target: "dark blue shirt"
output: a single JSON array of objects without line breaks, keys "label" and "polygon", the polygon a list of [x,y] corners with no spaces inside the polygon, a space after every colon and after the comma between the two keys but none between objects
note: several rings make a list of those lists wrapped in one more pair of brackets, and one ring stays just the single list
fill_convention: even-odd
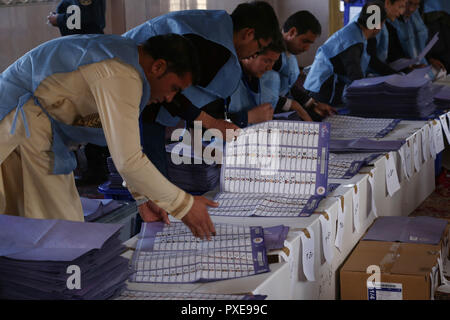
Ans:
[{"label": "dark blue shirt", "polygon": [[[58,17],[57,22],[58,27],[62,36],[77,34],[104,34],[103,30],[105,27],[106,0],[62,0],[59,4],[57,8]],[[67,26],[67,20],[74,13],[67,13],[67,8],[72,5],[77,5],[80,9],[80,13],[81,29],[69,29]]]}]

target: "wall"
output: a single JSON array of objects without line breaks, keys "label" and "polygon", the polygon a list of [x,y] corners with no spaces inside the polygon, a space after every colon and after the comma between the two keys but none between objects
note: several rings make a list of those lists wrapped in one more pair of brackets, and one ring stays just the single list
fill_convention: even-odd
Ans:
[{"label": "wall", "polygon": [[[46,18],[49,12],[54,11],[58,1],[49,2],[10,6],[0,6],[0,72],[22,55],[31,49],[44,42],[60,36],[58,29],[46,24]],[[238,4],[247,1],[236,0],[107,0],[107,12],[105,33],[121,34],[127,30],[142,23],[147,20],[167,12],[171,9],[191,9],[200,8],[225,10],[230,13]],[[274,6],[281,25],[289,15],[299,10],[309,10],[318,18],[322,25],[323,32],[321,36],[307,53],[300,55],[299,60],[300,65],[304,66],[312,63],[316,49],[328,38],[328,23],[329,17],[328,0],[265,0]]]}]

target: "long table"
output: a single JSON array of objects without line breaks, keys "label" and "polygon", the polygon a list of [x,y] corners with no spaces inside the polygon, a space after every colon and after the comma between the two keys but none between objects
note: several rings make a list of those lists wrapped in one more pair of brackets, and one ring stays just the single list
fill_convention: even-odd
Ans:
[{"label": "long table", "polygon": [[[152,291],[170,292],[174,291],[231,294],[251,293],[267,295],[269,299],[339,299],[339,269],[345,260],[377,216],[393,216],[408,215],[424,201],[435,189],[434,159],[430,157],[422,163],[420,170],[407,179],[404,173],[398,152],[389,153],[394,157],[401,187],[392,197],[387,194],[386,185],[386,155],[381,156],[374,161],[372,166],[363,167],[358,174],[351,179],[330,180],[330,183],[340,183],[338,188],[321,201],[316,213],[309,217],[295,218],[239,217],[224,217],[212,216],[213,222],[243,225],[268,227],[282,224],[290,227],[284,250],[271,251],[269,254],[278,256],[278,263],[270,264],[271,272],[244,278],[207,283],[179,285],[149,284],[128,283],[130,288]],[[343,206],[342,244],[340,249],[332,245],[333,258],[329,264],[324,255],[321,230],[320,215],[327,215],[331,224],[333,245],[336,235],[339,206]],[[314,260],[314,271],[315,281],[308,281],[303,273],[301,235],[306,228],[312,231],[315,245]],[[401,121],[397,128],[382,139],[389,140],[407,140],[420,133],[420,129],[428,123],[424,121]],[[371,209],[372,193],[368,178],[373,176],[375,204],[377,215]],[[127,254],[131,257],[132,249],[136,246],[137,236],[126,242],[130,250]],[[358,200],[360,209],[358,214],[354,214],[353,201],[355,196]],[[211,199],[214,195],[215,191],[205,195]]]}]

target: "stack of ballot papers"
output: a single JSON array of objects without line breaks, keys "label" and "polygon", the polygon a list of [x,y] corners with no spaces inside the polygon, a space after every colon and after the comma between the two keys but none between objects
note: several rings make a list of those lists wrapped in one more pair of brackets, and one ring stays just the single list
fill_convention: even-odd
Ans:
[{"label": "stack of ballot papers", "polygon": [[430,70],[430,66],[422,69],[417,69],[406,75],[402,75],[396,74],[382,77],[366,78],[354,81],[347,89],[345,96],[346,104],[352,115],[375,118],[380,117],[386,118],[407,119],[423,119],[435,111],[436,108],[433,102],[433,87],[430,79],[427,75]]},{"label": "stack of ballot papers", "polygon": [[[137,246],[132,258],[132,267],[134,272],[129,282],[158,283],[188,283],[213,281],[244,277],[262,273],[270,271],[267,258],[266,247],[263,228],[217,223],[215,225],[216,235],[209,240],[201,240],[193,236],[191,230],[182,222],[173,222],[169,225],[159,222],[142,224]],[[274,236],[275,242],[280,241],[278,236]]]},{"label": "stack of ballot papers", "polygon": [[379,157],[382,153],[330,153],[329,160],[328,178],[333,179],[349,179],[355,176],[363,166],[369,165],[375,159]]},{"label": "stack of ballot papers", "polygon": [[58,220],[32,219],[2,214],[0,220],[0,299],[101,299],[116,298],[125,288],[125,282],[131,273],[128,266],[129,260],[120,256],[125,249],[118,237],[121,226],[113,224],[87,223]]},{"label": "stack of ballot papers", "polygon": [[[203,148],[200,148],[198,156],[192,147],[181,142],[172,144],[166,146],[168,177],[171,182],[182,189],[187,192],[203,194],[208,191],[215,189],[219,182],[220,178],[220,165],[212,160],[209,165],[203,159]],[[184,162],[178,163],[178,159]],[[221,148],[219,148],[220,152],[222,152]]]},{"label": "stack of ballot papers", "polygon": [[138,290],[129,290],[129,289],[125,291],[117,298],[114,300],[264,300],[268,297],[265,295],[248,295],[216,294],[203,293],[183,292],[153,292]]},{"label": "stack of ballot papers", "polygon": [[90,222],[94,221],[110,213],[124,205],[124,203],[115,200],[109,199],[92,199],[84,197],[80,197],[84,214],[85,221]]},{"label": "stack of ballot papers", "polygon": [[332,115],[323,120],[331,125],[331,136],[329,146],[330,152],[351,152],[349,153],[366,152],[373,153],[397,150],[401,147],[404,141],[390,140],[380,140],[392,131],[398,124],[402,120],[396,119],[370,118],[357,117],[344,115]]},{"label": "stack of ballot papers", "polygon": [[321,199],[326,195],[327,189],[328,159],[328,147],[330,131],[329,123],[320,123],[293,121],[269,121],[242,129],[239,136],[235,141],[227,142],[225,148],[221,174],[220,192],[215,196],[215,200],[220,203],[218,208],[209,208],[209,215],[226,216],[298,217],[303,216],[310,216],[318,206]]},{"label": "stack of ballot papers", "polygon": [[436,87],[436,94],[435,92],[433,99],[434,99],[434,103],[438,109],[450,109],[450,86],[440,85],[435,85]]}]

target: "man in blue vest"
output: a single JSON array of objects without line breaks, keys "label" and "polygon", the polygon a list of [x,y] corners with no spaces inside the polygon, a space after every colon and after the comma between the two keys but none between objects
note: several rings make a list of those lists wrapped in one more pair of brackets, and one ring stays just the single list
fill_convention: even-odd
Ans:
[{"label": "man in blue vest", "polygon": [[201,78],[198,85],[190,87],[175,97],[172,103],[161,104],[154,108],[145,110],[141,118],[142,122],[142,135],[144,151],[160,171],[167,176],[167,168],[165,152],[165,128],[176,126],[182,119],[191,124],[194,121],[201,121],[204,128],[215,128],[220,130],[225,137],[226,129],[239,129],[236,125],[223,120],[229,98],[237,88],[241,77],[240,59],[251,57],[268,45],[279,33],[279,27],[277,18],[273,9],[268,3],[261,1],[254,1],[249,3],[242,3],[229,15],[226,11],[218,10],[190,10],[170,13],[148,21],[124,34],[138,43],[150,35],[170,32],[182,34],[194,42],[200,55]]},{"label": "man in blue vest", "polygon": [[277,75],[280,81],[278,106],[275,112],[288,111],[293,105],[295,110],[306,110],[309,116],[301,116],[302,120],[309,121],[313,120],[318,121],[336,111],[326,104],[315,101],[304,89],[297,60],[297,56],[309,50],[310,46],[314,43],[321,33],[321,27],[320,23],[314,15],[308,11],[304,10],[293,14],[284,22],[282,30],[282,34],[287,50],[281,54],[279,59],[273,67],[273,71],[265,74],[261,79],[262,83],[275,82],[269,79]]},{"label": "man in blue vest", "polygon": [[[386,13],[384,9],[384,3],[378,1],[374,1],[366,4],[363,8],[357,21],[352,22],[332,35],[317,51],[313,64],[307,76],[304,86],[315,100],[335,106],[343,104],[342,98],[345,88],[348,85],[353,81],[365,77],[370,58],[366,52],[367,40],[376,36],[386,19]],[[373,13],[368,11],[368,6],[377,6],[380,14],[379,19],[374,19]],[[380,21],[381,25],[373,25],[376,20]]]},{"label": "man in blue vest", "polygon": [[[105,27],[106,0],[62,0],[58,5],[56,11],[51,13],[47,18],[49,23],[54,26],[59,28],[61,35],[63,36],[75,34],[104,34],[103,30]],[[72,16],[78,11],[68,10],[69,6],[77,6],[79,9],[80,28],[70,28],[70,23],[68,24],[72,18],[75,23],[75,16]]]},{"label": "man in blue vest", "polygon": [[[84,221],[83,213],[72,171],[77,165],[70,147],[84,142],[108,145],[114,163],[136,200],[149,201],[182,221],[190,228],[195,236],[209,238],[214,232],[214,227],[207,212],[207,206],[217,205],[203,197],[192,197],[166,180],[142,152],[138,122],[141,111],[150,102],[170,102],[176,94],[196,82],[198,59],[195,49],[187,39],[179,35],[169,34],[150,38],[140,46],[125,38],[113,35],[75,35],[52,40],[33,49],[7,68],[0,76],[0,213],[36,218]],[[142,213],[144,221],[150,221],[154,218]]]},{"label": "man in blue vest", "polygon": [[[61,36],[65,36],[75,34],[104,34],[103,30],[105,26],[106,0],[63,0],[58,5],[55,13],[51,13],[47,18],[49,23],[54,26],[59,28]],[[76,181],[77,185],[88,184],[98,184],[107,180],[108,173],[107,164],[107,159],[110,155],[107,147],[103,147],[91,144],[88,144],[77,150],[76,149],[78,164],[76,172],[77,177]],[[79,19],[79,28],[69,28],[77,21],[74,19]],[[79,15],[77,18],[76,13],[71,7],[76,6],[79,10]]]},{"label": "man in blue vest", "polygon": [[[397,34],[399,39],[399,43],[394,45],[400,46],[407,55],[411,58],[417,57],[424,49],[429,39],[428,29],[423,21],[418,9],[420,5],[420,0],[408,0],[406,3],[406,9],[403,15],[394,22],[393,25],[397,31]],[[445,68],[441,61],[432,57],[426,57],[429,59],[425,59],[420,63],[424,64],[428,64],[428,62],[438,71]]]},{"label": "man in blue vest", "polygon": [[428,28],[429,33],[429,37],[431,37],[439,31],[439,40],[431,50],[427,56],[431,64],[433,58],[441,62],[443,67],[447,70],[450,70],[450,1],[446,0],[424,0],[423,5],[424,21]]}]

